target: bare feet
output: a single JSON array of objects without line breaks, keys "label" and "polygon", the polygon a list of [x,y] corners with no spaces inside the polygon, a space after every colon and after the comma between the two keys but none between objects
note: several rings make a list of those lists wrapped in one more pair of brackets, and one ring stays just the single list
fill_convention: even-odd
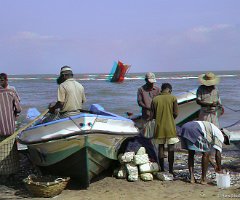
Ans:
[{"label": "bare feet", "polygon": [[206,180],[202,180],[201,179],[200,184],[205,185],[207,184],[207,181]]},{"label": "bare feet", "polygon": [[171,173],[175,179],[176,175],[173,171],[169,171],[170,175]]},{"label": "bare feet", "polygon": [[197,182],[195,178],[191,178],[190,181],[191,185],[192,184]]}]

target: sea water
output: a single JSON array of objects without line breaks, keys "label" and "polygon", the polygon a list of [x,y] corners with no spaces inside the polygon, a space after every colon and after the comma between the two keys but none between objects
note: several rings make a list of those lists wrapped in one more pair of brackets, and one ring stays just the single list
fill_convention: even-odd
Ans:
[{"label": "sea water", "polygon": [[[96,103],[101,105],[108,111],[126,117],[126,112],[131,112],[135,114],[140,114],[141,110],[137,103],[137,89],[145,83],[144,77],[145,73],[128,73],[125,78],[124,82],[120,83],[114,83],[107,81],[108,77],[108,74],[75,74],[74,78],[84,86],[86,95],[87,101],[83,106],[83,109],[89,109],[90,105]],[[26,111],[30,108],[37,108],[40,112],[47,108],[49,103],[57,101],[57,86],[56,79],[58,75],[15,75],[13,76],[9,76],[9,84],[16,87],[17,90],[21,99],[21,103],[23,110],[21,116],[21,120],[24,122],[26,115]],[[215,73],[221,78],[218,86],[222,103],[225,109],[224,115],[220,119],[220,123],[221,127],[228,127],[236,123],[233,127],[236,129],[240,129],[240,123],[237,123],[240,119],[240,71],[216,71]],[[162,83],[170,83],[173,87],[173,94],[175,95],[195,89],[199,86],[198,75],[205,72],[173,72],[169,73],[165,72],[156,72],[157,84],[160,87]]]}]

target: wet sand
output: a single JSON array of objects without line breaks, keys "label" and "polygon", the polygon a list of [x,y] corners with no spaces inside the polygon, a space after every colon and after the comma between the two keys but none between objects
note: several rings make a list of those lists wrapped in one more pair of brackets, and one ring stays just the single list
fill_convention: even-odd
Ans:
[{"label": "wet sand", "polygon": [[[207,176],[209,181],[208,185],[202,185],[198,183],[192,184],[187,181],[188,174],[186,158],[187,158],[186,153],[178,152],[175,157],[175,169],[176,177],[174,181],[162,181],[155,179],[152,181],[146,182],[139,180],[135,182],[129,182],[124,179],[117,179],[112,176],[112,172],[108,171],[102,174],[93,181],[88,189],[83,189],[78,186],[76,182],[69,182],[68,186],[61,194],[49,199],[64,200],[78,200],[85,199],[89,200],[102,199],[106,200],[119,199],[123,200],[134,199],[142,200],[151,199],[174,199],[178,200],[185,199],[218,199],[231,198],[240,199],[240,163],[239,152],[233,152],[233,156],[227,156],[223,154],[223,158],[222,162],[225,169],[229,169],[231,174],[231,180],[232,184],[230,188],[224,189],[219,189],[216,185],[215,178],[215,174],[212,168],[209,166],[209,171]],[[34,168],[28,168],[26,171],[26,166],[24,166],[25,168],[20,171],[18,175],[15,176],[13,180],[0,184],[0,199],[27,199],[46,200],[46,198],[36,198],[30,195],[30,194],[26,189],[21,181],[27,174],[34,172]],[[196,171],[196,179],[200,179],[200,165],[201,156],[197,154],[195,167]],[[22,156],[22,162],[26,165],[28,161]]]}]

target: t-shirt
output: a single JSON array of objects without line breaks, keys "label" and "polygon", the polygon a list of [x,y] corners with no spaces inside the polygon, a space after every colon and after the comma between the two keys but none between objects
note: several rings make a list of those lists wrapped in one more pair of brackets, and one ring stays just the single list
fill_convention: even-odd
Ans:
[{"label": "t-shirt", "polygon": [[142,109],[142,118],[147,120],[150,119],[151,111],[151,106],[152,100],[155,96],[159,95],[160,91],[160,88],[156,87],[158,86],[154,86],[151,90],[148,90],[146,84],[144,85],[138,89],[137,98],[138,104]]},{"label": "t-shirt", "polygon": [[154,114],[153,114],[155,118],[155,131],[154,138],[157,139],[172,138],[177,137],[176,132],[176,128],[175,121],[173,116],[174,102],[178,99],[174,96],[168,93],[162,93],[154,98],[153,97],[152,106],[152,110]]},{"label": "t-shirt", "polygon": [[207,139],[208,143],[212,145],[212,147],[222,152],[222,143],[224,142],[224,138],[222,133],[221,130],[212,123],[205,121],[192,121],[184,124],[181,129],[181,133],[180,136],[188,140],[194,144],[198,139],[199,138],[203,136],[203,137]]},{"label": "t-shirt", "polygon": [[72,78],[70,78],[68,79],[59,85],[58,92],[58,101],[62,102],[64,103],[63,108],[59,111],[61,112],[65,112],[76,111],[82,108],[82,104],[87,101],[86,100],[86,99],[84,91],[84,87],[78,82],[74,79]]},{"label": "t-shirt", "polygon": [[212,123],[205,121],[197,121],[201,127],[203,134],[204,132],[204,136],[208,141],[208,142],[214,146],[212,147],[222,152],[222,144],[224,141],[224,137],[220,129]]}]

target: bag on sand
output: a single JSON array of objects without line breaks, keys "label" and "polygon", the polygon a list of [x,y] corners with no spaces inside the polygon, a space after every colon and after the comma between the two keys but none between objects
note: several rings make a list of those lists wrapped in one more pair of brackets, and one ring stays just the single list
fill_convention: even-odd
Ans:
[{"label": "bag on sand", "polygon": [[146,181],[152,181],[153,179],[153,175],[150,173],[144,173],[140,175],[141,180]]},{"label": "bag on sand", "polygon": [[156,172],[155,175],[159,180],[164,181],[172,181],[173,179],[173,174],[172,174],[168,172]]},{"label": "bag on sand", "polygon": [[125,152],[122,156],[120,153],[119,159],[120,163],[128,163],[132,161],[135,154],[135,152]]},{"label": "bag on sand", "polygon": [[133,161],[135,165],[139,165],[144,164],[149,162],[149,159],[148,154],[144,154],[140,155],[135,155],[133,159]]},{"label": "bag on sand", "polygon": [[155,172],[159,171],[159,168],[158,163],[154,162],[150,162],[148,163],[144,163],[146,164],[139,165],[139,169],[140,173]]},{"label": "bag on sand", "polygon": [[127,177],[127,172],[125,166],[122,166],[114,170],[114,176],[119,179],[126,179]]},{"label": "bag on sand", "polygon": [[137,181],[138,179],[138,167],[131,163],[127,163],[126,166],[126,167],[128,174],[128,181]]}]

